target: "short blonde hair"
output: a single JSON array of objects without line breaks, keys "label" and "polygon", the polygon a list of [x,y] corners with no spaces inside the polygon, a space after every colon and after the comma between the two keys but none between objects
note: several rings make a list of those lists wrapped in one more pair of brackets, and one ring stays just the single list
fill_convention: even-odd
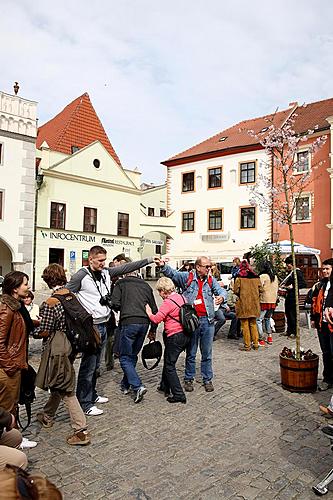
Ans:
[{"label": "short blonde hair", "polygon": [[175,291],[175,286],[171,279],[166,277],[160,277],[156,284],[156,290],[159,291],[163,291],[169,293]]}]

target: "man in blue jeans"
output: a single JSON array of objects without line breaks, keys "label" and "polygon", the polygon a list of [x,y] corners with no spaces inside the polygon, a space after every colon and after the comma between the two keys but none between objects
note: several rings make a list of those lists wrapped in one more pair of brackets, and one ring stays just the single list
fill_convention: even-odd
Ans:
[{"label": "man in blue jeans", "polygon": [[[124,394],[128,394],[131,388],[134,393],[134,402],[139,404],[147,390],[143,384],[136,370],[138,355],[143,345],[150,323],[146,310],[146,303],[150,306],[154,314],[157,312],[157,308],[152,289],[148,284],[135,273],[130,273],[116,283],[112,295],[112,306],[115,310],[120,311],[120,343],[119,356],[120,364],[124,374],[121,383],[121,389]],[[151,332],[156,333],[157,325],[151,323]]]},{"label": "man in blue jeans", "polygon": [[109,268],[105,268],[106,256],[106,251],[103,247],[95,245],[90,249],[88,259],[89,265],[80,269],[77,273],[73,275],[66,287],[75,294],[82,305],[93,317],[94,324],[98,330],[101,338],[100,348],[96,354],[83,354],[78,375],[77,388],[77,397],[85,414],[91,416],[97,416],[102,414],[103,410],[97,407],[95,403],[107,403],[109,398],[98,395],[96,389],[97,372],[100,366],[101,356],[107,337],[107,325],[111,315],[111,278],[136,270],[152,262],[153,258],[148,258],[140,261],[130,262],[120,266]]},{"label": "man in blue jeans", "polygon": [[176,286],[180,287],[183,291],[183,295],[186,299],[188,303],[193,304],[199,317],[199,326],[191,336],[191,340],[186,349],[185,384],[185,391],[190,392],[194,390],[194,381],[196,369],[196,356],[198,348],[200,345],[201,357],[201,371],[202,381],[206,392],[212,392],[214,388],[212,381],[213,377],[212,360],[212,349],[214,333],[214,295],[216,305],[222,304],[227,298],[227,293],[225,289],[221,288],[216,279],[212,277],[210,272],[211,266],[211,262],[209,258],[202,256],[197,258],[194,271],[188,272],[180,272],[173,269],[162,260],[157,258],[154,259],[159,266],[162,266],[161,271],[166,276],[172,279]]}]

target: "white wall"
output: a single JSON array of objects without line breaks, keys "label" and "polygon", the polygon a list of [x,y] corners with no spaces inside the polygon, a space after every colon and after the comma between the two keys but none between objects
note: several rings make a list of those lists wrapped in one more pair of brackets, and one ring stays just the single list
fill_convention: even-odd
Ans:
[{"label": "white wall", "polygon": [[[240,229],[240,207],[249,206],[249,190],[247,186],[239,184],[239,162],[256,161],[258,167],[261,161],[266,160],[264,151],[250,152],[190,163],[183,165],[168,167],[168,179],[170,191],[170,201],[169,210],[175,211],[176,231],[175,239],[171,241],[170,250],[170,256],[174,262],[189,258],[194,258],[200,255],[208,255],[217,260],[229,260],[236,256],[242,256],[249,247],[270,237],[270,216],[256,209],[256,229]],[[223,231],[208,231],[208,209],[223,209]],[[222,188],[214,189],[208,189],[208,168],[219,167],[223,167],[223,183]],[[193,233],[182,232],[182,215],[184,211],[195,211],[195,229]],[[182,193],[182,173],[189,172],[195,170],[195,192]],[[202,235],[222,235],[226,241],[202,241]]]}]

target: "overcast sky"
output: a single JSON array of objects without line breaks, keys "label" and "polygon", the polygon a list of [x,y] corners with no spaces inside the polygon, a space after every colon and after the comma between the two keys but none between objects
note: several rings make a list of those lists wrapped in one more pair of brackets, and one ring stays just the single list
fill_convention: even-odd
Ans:
[{"label": "overcast sky", "polygon": [[76,97],[87,92],[124,167],[140,169],[146,182],[162,183],[165,179],[165,168],[160,162],[241,120],[273,112],[278,107],[283,110],[292,101],[303,103],[333,97],[333,0],[327,0],[179,0],[56,0],[1,0],[0,31],[1,54],[0,90],[11,93],[13,81],[19,81],[22,97],[38,101],[39,124],[45,123]]}]

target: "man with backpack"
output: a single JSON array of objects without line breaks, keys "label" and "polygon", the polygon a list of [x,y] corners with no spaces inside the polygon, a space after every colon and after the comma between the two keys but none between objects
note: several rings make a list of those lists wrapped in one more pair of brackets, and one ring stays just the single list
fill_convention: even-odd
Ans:
[{"label": "man with backpack", "polygon": [[189,304],[193,305],[199,318],[199,325],[192,335],[190,342],[186,349],[185,382],[185,391],[190,392],[194,391],[195,363],[198,346],[200,346],[201,356],[201,374],[204,387],[207,392],[212,392],[214,388],[212,381],[213,377],[212,360],[212,349],[214,333],[214,295],[216,305],[222,304],[227,298],[227,294],[226,290],[221,288],[216,279],[211,276],[211,262],[209,258],[202,256],[197,258],[195,265],[195,269],[189,272],[180,272],[173,269],[161,259],[155,258],[155,262],[161,267],[161,272],[172,280],[175,284],[183,290],[183,294]]},{"label": "man with backpack", "polygon": [[97,407],[95,403],[107,403],[109,398],[98,395],[96,389],[97,374],[100,366],[101,354],[107,338],[107,330],[108,322],[111,316],[111,278],[125,274],[136,270],[147,265],[153,261],[152,257],[137,261],[128,263],[119,266],[106,268],[105,265],[107,254],[105,249],[100,246],[94,246],[90,249],[88,259],[89,265],[80,269],[78,272],[73,275],[67,286],[70,291],[76,294],[79,301],[86,310],[92,315],[94,324],[98,331],[101,343],[97,353],[92,354],[84,353],[82,357],[78,376],[77,391],[77,396],[82,408],[86,415],[93,416],[97,416],[102,414],[103,410]]},{"label": "man with backpack", "polygon": [[49,391],[50,396],[42,411],[37,416],[38,421],[46,428],[52,427],[53,420],[61,400],[65,402],[71,421],[74,433],[66,439],[68,445],[86,445],[90,443],[90,436],[87,430],[86,416],[83,412],[75,394],[75,373],[73,365],[76,354],[69,340],[71,332],[68,331],[65,310],[59,297],[73,297],[65,286],[67,280],[63,267],[55,263],[46,267],[43,272],[42,278],[53,292],[51,296],[40,306],[40,326],[35,329],[33,337],[42,338],[44,342],[41,360],[36,379],[36,386]]}]

